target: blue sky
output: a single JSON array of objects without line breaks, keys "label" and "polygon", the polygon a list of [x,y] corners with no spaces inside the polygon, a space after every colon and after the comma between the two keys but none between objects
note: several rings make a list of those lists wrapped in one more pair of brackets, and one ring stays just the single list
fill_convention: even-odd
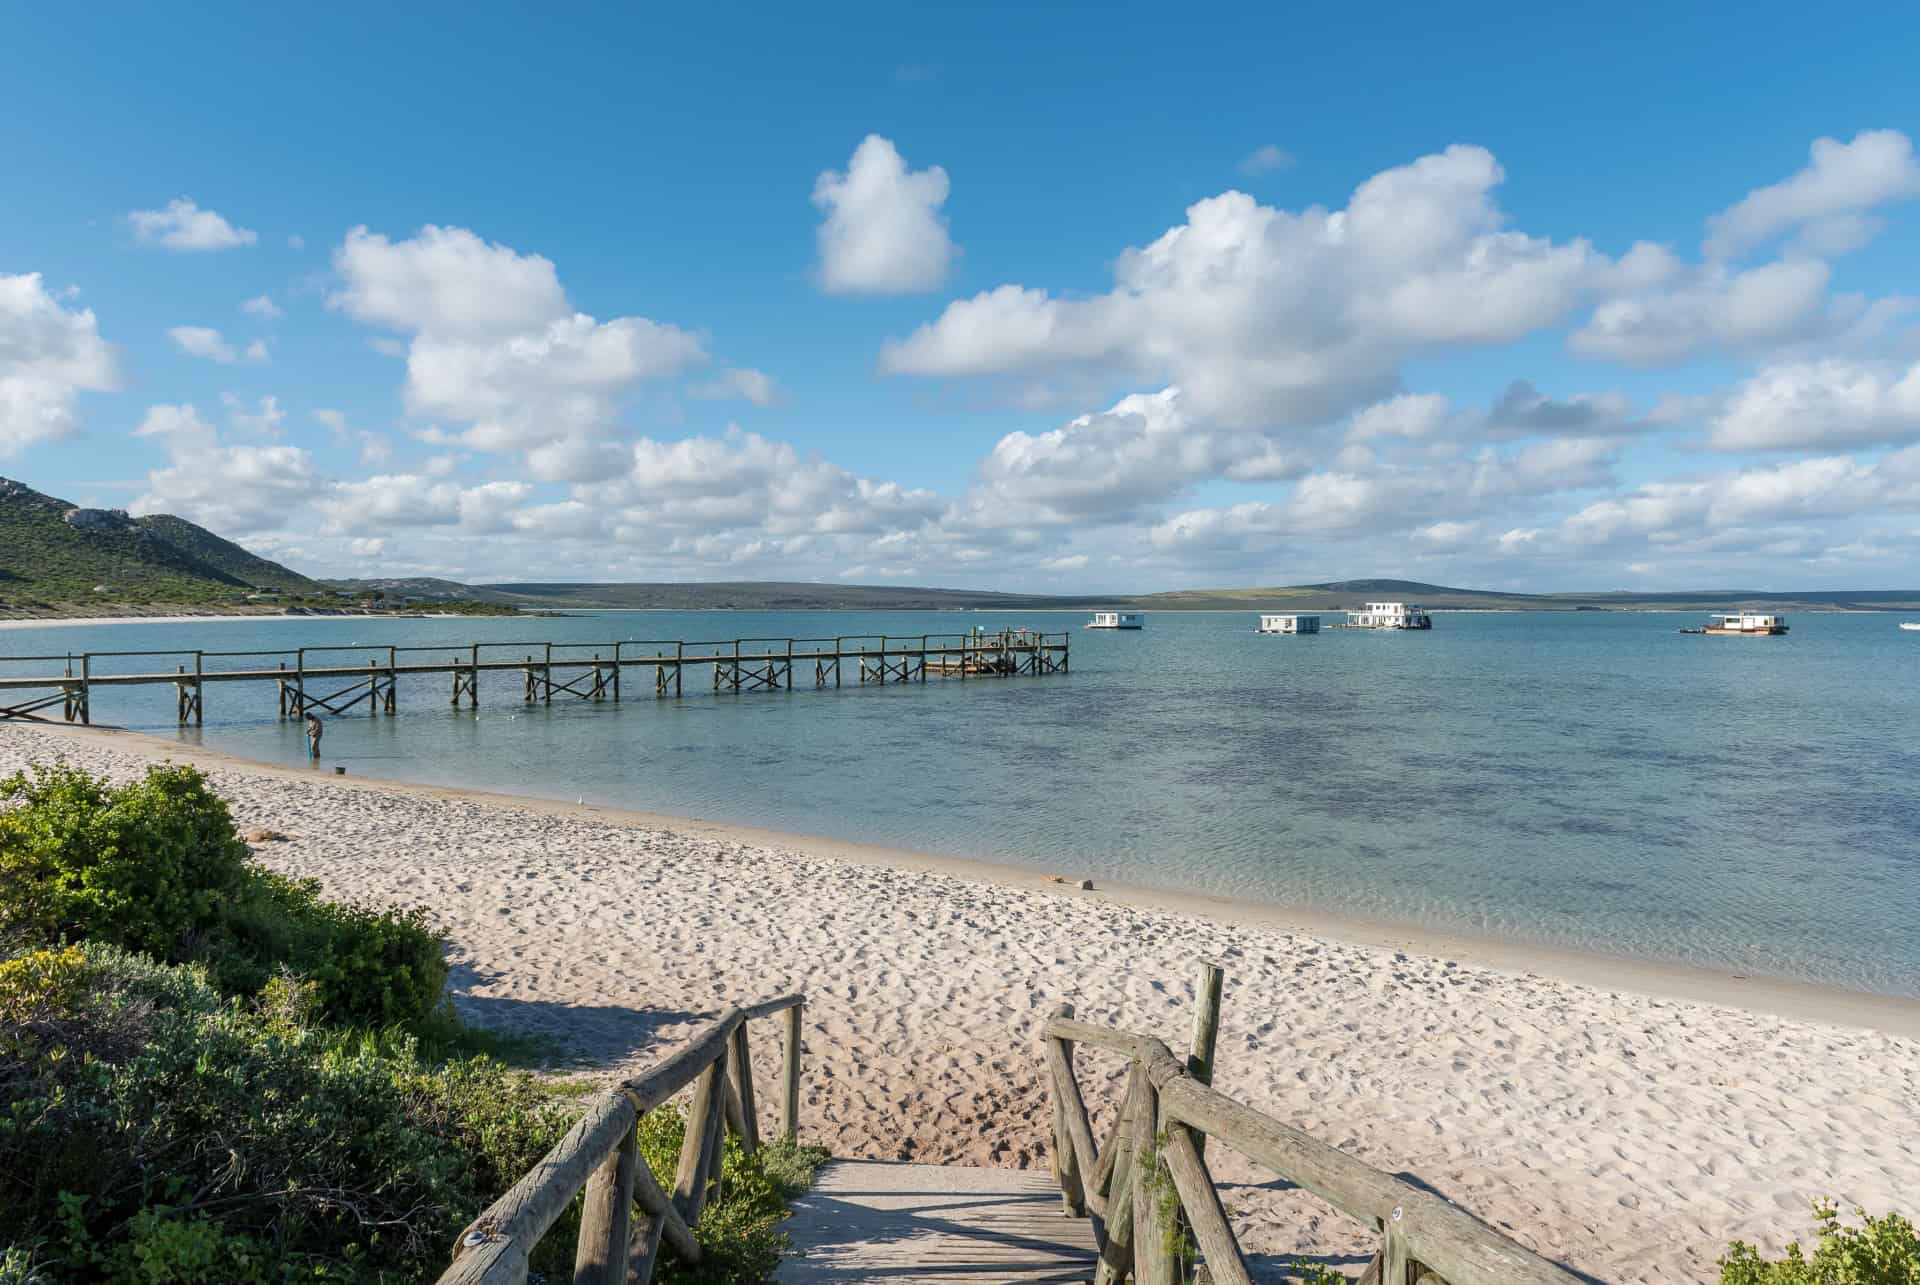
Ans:
[{"label": "blue sky", "polygon": [[1748,7],[1739,21],[1648,6],[1569,16],[1540,9],[1178,12],[1142,7],[587,9],[550,14],[455,6],[170,12],[126,6],[75,14],[15,6],[0,21],[10,66],[0,96],[0,472],[82,504],[177,512],[316,573],[563,579],[803,578],[1097,591],[1389,575],[1508,588],[1908,585],[1920,532],[1920,173],[1910,61],[1920,14]]}]

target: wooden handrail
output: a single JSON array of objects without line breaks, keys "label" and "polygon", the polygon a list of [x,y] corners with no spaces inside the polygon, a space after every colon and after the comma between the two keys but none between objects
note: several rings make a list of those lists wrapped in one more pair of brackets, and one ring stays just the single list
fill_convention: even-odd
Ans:
[{"label": "wooden handrail", "polygon": [[[1138,1285],[1166,1285],[1180,1275],[1167,1256],[1170,1209],[1156,1195],[1170,1180],[1179,1212],[1186,1218],[1218,1285],[1245,1285],[1249,1278],[1244,1260],[1228,1225],[1204,1159],[1204,1141],[1212,1137],[1380,1232],[1383,1245],[1364,1279],[1390,1285],[1575,1285],[1578,1279],[1455,1205],[1211,1088],[1195,1068],[1211,1076],[1212,1044],[1218,1021],[1219,971],[1208,966],[1198,989],[1202,1011],[1195,1016],[1194,1055],[1179,1059],[1157,1037],[1074,1021],[1071,1006],[1063,1005],[1043,1027],[1044,1050],[1055,1097],[1053,1149],[1066,1207],[1091,1209],[1101,1255],[1095,1285],[1115,1285],[1131,1273]],[[1073,1069],[1072,1049],[1080,1044],[1119,1054],[1130,1060],[1129,1087],[1106,1146],[1095,1154],[1087,1113]],[[1157,1154],[1141,1159],[1152,1139],[1158,1139]]]},{"label": "wooden handrail", "polygon": [[[699,1248],[691,1230],[704,1208],[709,1187],[720,1179],[724,1131],[730,1123],[749,1155],[758,1147],[757,1120],[726,1117],[730,1094],[746,1110],[753,1110],[752,1069],[743,1036],[748,1021],[787,1013],[781,1134],[790,1141],[797,1127],[802,996],[796,993],[728,1010],[674,1052],[646,1070],[601,1092],[565,1136],[527,1173],[464,1230],[453,1250],[454,1260],[437,1285],[524,1285],[533,1249],[578,1194],[587,1193],[576,1257],[575,1285],[648,1285],[663,1241],[686,1262],[699,1261]],[[637,1151],[637,1125],[642,1116],[698,1080],[673,1193],[665,1192]]]}]

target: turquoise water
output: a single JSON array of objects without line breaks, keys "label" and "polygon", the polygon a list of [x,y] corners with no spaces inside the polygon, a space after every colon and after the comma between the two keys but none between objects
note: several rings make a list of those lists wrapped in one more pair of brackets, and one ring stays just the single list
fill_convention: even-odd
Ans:
[{"label": "turquoise water", "polygon": [[[1301,638],[1256,636],[1254,614],[1154,614],[1143,633],[1084,632],[1084,615],[960,613],[645,613],[544,620],[325,620],[63,627],[0,633],[5,654],[160,647],[271,648],[330,643],[414,644],[946,632],[977,625],[1073,629],[1070,676],[714,696],[690,671],[685,700],[654,702],[643,673],[629,671],[623,704],[522,706],[517,674],[487,680],[479,711],[450,709],[446,678],[402,681],[399,717],[329,719],[326,758],[356,773],[593,801],[1479,934],[1920,995],[1920,638],[1884,615],[1798,615],[1780,640],[1680,636],[1693,617],[1662,614],[1440,614],[1431,634],[1338,631]],[[295,725],[277,723],[272,686],[209,685],[203,731],[174,729],[171,688],[96,690],[94,717],[266,759],[300,763],[305,744]]]}]

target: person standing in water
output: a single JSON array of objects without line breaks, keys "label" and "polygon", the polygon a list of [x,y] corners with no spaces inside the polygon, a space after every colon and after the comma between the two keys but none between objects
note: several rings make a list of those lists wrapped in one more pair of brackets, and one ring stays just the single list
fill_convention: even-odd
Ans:
[{"label": "person standing in water", "polygon": [[319,759],[321,755],[320,747],[324,729],[322,722],[317,716],[309,713],[306,719],[306,730],[309,743],[310,757],[315,760]]}]

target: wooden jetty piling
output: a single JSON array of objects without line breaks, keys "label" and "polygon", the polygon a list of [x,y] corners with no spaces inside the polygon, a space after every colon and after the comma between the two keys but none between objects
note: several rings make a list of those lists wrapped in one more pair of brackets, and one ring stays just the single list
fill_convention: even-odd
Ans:
[{"label": "wooden jetty piling", "polygon": [[[713,692],[743,693],[793,690],[796,667],[812,669],[815,689],[840,688],[850,664],[860,686],[927,682],[930,677],[1035,676],[1070,672],[1070,634],[1012,630],[917,636],[849,635],[830,638],[749,638],[715,641],[662,640],[576,643],[475,642],[450,656],[446,646],[310,646],[271,651],[106,651],[56,656],[0,657],[0,720],[49,721],[37,712],[58,705],[65,722],[90,724],[94,689],[172,683],[178,723],[203,725],[206,687],[212,683],[273,683],[280,720],[298,720],[317,712],[340,717],[366,703],[368,716],[396,714],[399,679],[437,676],[450,683],[450,706],[478,708],[483,674],[519,675],[522,702],[551,705],[556,695],[594,702],[621,702],[623,671],[652,669],[654,698],[682,697],[686,668],[708,667]],[[41,663],[60,672],[21,675],[19,667]],[[119,672],[128,663],[145,659],[160,666]]]}]

